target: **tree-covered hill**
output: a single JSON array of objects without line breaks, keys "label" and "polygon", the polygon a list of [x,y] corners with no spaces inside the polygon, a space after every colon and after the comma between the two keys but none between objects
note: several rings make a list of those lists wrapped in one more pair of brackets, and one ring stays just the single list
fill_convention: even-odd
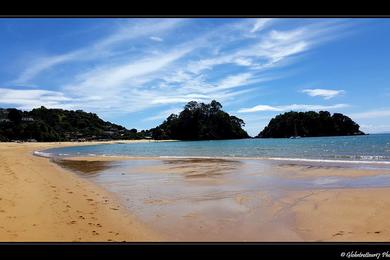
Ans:
[{"label": "tree-covered hill", "polygon": [[308,137],[325,136],[334,136],[357,135],[363,135],[364,133],[359,130],[359,125],[350,118],[340,113],[334,113],[332,116],[328,111],[313,112],[315,111],[303,112],[295,112],[291,111],[278,115],[270,121],[268,125],[255,137],[262,138],[288,138],[294,136]]},{"label": "tree-covered hill", "polygon": [[71,111],[60,109],[49,109],[42,107],[27,111],[22,111],[14,108],[4,109],[0,109],[0,141],[22,140],[23,141],[29,140],[44,141],[67,141],[100,140],[131,139],[138,139],[145,137],[145,132],[139,132],[135,129],[129,130],[119,125],[104,121],[95,114],[91,113],[87,113],[81,110]]},{"label": "tree-covered hill", "polygon": [[165,139],[188,140],[207,140],[230,139],[236,139],[247,138],[249,137],[246,131],[241,128],[245,125],[244,121],[223,111],[221,104],[214,100],[209,104],[199,103],[195,101],[191,101],[185,105],[184,110],[178,115],[172,114],[159,126],[150,130],[154,139]]}]

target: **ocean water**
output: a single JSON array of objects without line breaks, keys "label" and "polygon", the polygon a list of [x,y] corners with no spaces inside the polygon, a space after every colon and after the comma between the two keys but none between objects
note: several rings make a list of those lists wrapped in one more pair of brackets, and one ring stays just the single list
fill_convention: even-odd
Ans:
[{"label": "ocean water", "polygon": [[246,139],[236,140],[190,141],[156,142],[152,141],[143,143],[110,144],[57,148],[41,151],[41,155],[60,156],[120,156],[143,157],[222,157],[257,158],[276,160],[338,162],[390,164],[390,134],[374,134],[362,136],[322,137],[291,139]]}]

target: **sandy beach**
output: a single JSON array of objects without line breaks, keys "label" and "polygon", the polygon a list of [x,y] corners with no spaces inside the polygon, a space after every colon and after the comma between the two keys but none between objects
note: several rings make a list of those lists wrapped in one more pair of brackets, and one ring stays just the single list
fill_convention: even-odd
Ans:
[{"label": "sandy beach", "polygon": [[[285,189],[282,185],[276,193],[269,184],[275,183],[279,180],[295,181],[337,177],[355,179],[360,177],[390,174],[389,170],[374,170],[274,163],[257,166],[262,171],[273,174],[277,181],[264,184],[264,189],[246,190],[239,189],[251,182],[258,172],[249,172],[243,180],[234,175],[245,173],[244,169],[254,169],[251,160],[247,162],[235,160],[172,160],[157,158],[93,157],[69,158],[70,166],[65,169],[45,158],[34,156],[33,151],[62,146],[85,145],[87,143],[0,143],[0,241],[236,241],[390,241],[390,188],[314,188]],[[124,193],[128,192],[128,202],[116,197],[115,193],[96,184],[93,178],[83,178],[69,169],[75,170],[79,167],[97,172],[107,168],[103,162],[135,162],[121,169],[123,178],[143,177],[143,187],[132,186],[134,190],[127,188]],[[178,188],[178,194],[164,193],[164,185],[167,193]],[[176,178],[170,179],[166,176],[183,176],[180,180]],[[224,188],[232,187],[234,193]],[[186,197],[187,190],[193,192]],[[98,180],[104,179],[102,174]],[[236,232],[239,227],[240,235]],[[126,207],[123,202],[131,206]]]},{"label": "sandy beach", "polygon": [[6,242],[13,241],[29,242],[36,241],[160,241],[159,236],[147,228],[126,211],[122,207],[113,196],[97,186],[63,169],[52,163],[46,158],[42,158],[32,155],[33,151],[54,147],[77,145],[86,145],[86,143],[0,143],[0,241]]}]

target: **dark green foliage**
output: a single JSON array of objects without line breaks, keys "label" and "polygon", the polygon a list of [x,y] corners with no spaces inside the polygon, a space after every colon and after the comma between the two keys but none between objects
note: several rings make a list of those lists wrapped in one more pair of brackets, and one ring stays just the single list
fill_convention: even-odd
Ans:
[{"label": "dark green foliage", "polygon": [[16,123],[17,123],[21,122],[23,114],[23,112],[19,110],[12,108],[14,109],[8,109],[8,119],[13,122]]},{"label": "dark green foliage", "polygon": [[291,111],[283,114],[278,115],[270,121],[268,125],[261,131],[257,137],[262,138],[286,138],[294,136],[310,137],[321,136],[332,136],[355,135],[365,134],[359,130],[359,125],[354,122],[351,118],[339,113],[335,113],[332,115],[326,111],[321,111],[318,113],[313,111],[305,112],[295,112]]},{"label": "dark green foliage", "polygon": [[51,141],[70,141],[97,140],[102,139],[106,140],[119,139],[139,139],[144,138],[143,132],[138,133],[136,129],[128,130],[121,126],[104,121],[95,114],[91,113],[87,113],[80,110],[75,111],[71,111],[59,109],[49,109],[42,107],[28,112],[21,111],[16,109],[0,109],[0,141],[22,140]]},{"label": "dark green foliage", "polygon": [[151,129],[153,139],[165,139],[188,140],[205,140],[228,139],[232,139],[249,138],[248,134],[241,128],[245,125],[244,121],[234,116],[231,116],[222,110],[222,105],[214,100],[209,104],[200,103],[193,101],[189,102],[184,108],[184,109],[179,115],[173,114],[168,117],[161,125],[155,128]]}]

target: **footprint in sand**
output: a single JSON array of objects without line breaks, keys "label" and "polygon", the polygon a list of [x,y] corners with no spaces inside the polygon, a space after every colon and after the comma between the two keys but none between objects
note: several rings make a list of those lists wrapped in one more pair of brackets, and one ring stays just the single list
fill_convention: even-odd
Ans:
[{"label": "footprint in sand", "polygon": [[335,236],[340,236],[344,235],[344,231],[340,231],[334,234],[332,235]]}]

